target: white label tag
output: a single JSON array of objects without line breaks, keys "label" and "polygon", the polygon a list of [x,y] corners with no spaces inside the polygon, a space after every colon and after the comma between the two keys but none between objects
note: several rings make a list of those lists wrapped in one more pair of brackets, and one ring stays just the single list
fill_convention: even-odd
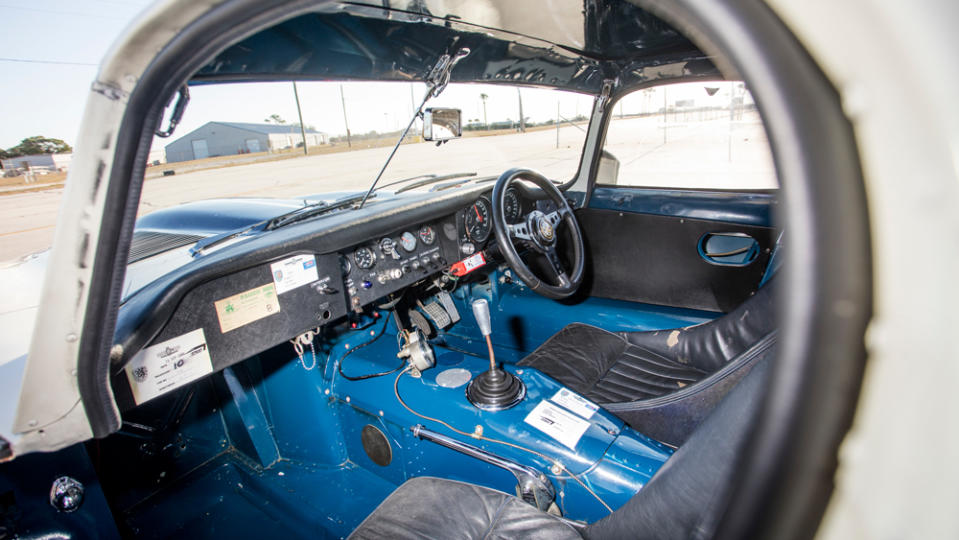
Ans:
[{"label": "white label tag", "polygon": [[463,260],[463,265],[466,272],[469,272],[484,265],[486,262],[481,251]]},{"label": "white label tag", "polygon": [[544,400],[539,402],[523,421],[536,428],[571,449],[575,449],[576,445],[585,431],[590,426],[589,422],[568,412],[564,409],[548,401]]},{"label": "white label tag", "polygon": [[213,368],[204,334],[201,328],[144,349],[137,354],[126,366],[125,370],[135,401],[137,405],[184,385],[212,372]]},{"label": "white label tag", "polygon": [[598,410],[599,406],[566,388],[561,388],[551,399],[551,401],[562,406],[576,414],[584,418],[588,419],[592,417],[594,413]]},{"label": "white label tag", "polygon": [[281,294],[317,280],[318,274],[314,255],[297,255],[272,264],[270,266],[277,294]]}]

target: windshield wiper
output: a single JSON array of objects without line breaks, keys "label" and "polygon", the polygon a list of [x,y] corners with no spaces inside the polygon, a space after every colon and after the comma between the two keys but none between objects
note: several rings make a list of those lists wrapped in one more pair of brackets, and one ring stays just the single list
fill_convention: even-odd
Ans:
[{"label": "windshield wiper", "polygon": [[252,225],[235,230],[203,238],[197,241],[189,251],[190,255],[194,257],[201,254],[205,250],[209,249],[217,245],[240,236],[247,234],[256,230],[262,230],[267,221],[262,221]]},{"label": "windshield wiper", "polygon": [[437,174],[423,174],[398,180],[396,180],[380,186],[375,190],[378,191],[385,188],[415,180],[426,178],[435,178]]},{"label": "windshield wiper", "polygon": [[[474,177],[478,174],[475,172],[462,172],[460,173],[453,173],[439,176],[433,175],[429,178],[424,179],[405,186],[395,191],[396,194],[401,193],[427,185],[446,180],[458,178],[465,178]],[[387,187],[395,184],[388,184],[380,188]]]},{"label": "windshield wiper", "polygon": [[350,206],[359,202],[366,198],[366,194],[354,194],[337,200],[330,203],[322,202],[316,203],[270,219],[265,222],[265,230],[273,230],[289,224],[312,218],[332,211]]},{"label": "windshield wiper", "polygon": [[355,204],[363,199],[363,195],[355,194],[331,202],[321,201],[304,206],[278,216],[234,230],[200,239],[190,250],[190,256],[196,256],[209,249],[224,242],[255,231],[267,231],[276,229],[286,225],[304,220]]}]

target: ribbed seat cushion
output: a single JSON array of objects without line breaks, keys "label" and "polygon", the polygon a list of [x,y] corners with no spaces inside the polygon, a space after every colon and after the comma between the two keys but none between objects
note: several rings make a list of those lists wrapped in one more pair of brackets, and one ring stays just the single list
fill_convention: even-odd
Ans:
[{"label": "ribbed seat cushion", "polygon": [[455,481],[428,477],[417,477],[407,481],[394,491],[350,536],[350,540],[377,540],[381,539],[402,540],[472,539],[581,540],[579,532],[561,519],[541,511],[513,496],[487,488]]},{"label": "ribbed seat cushion", "polygon": [[599,403],[613,403],[646,399],[669,394],[706,377],[708,373],[691,365],[665,357],[655,352],[631,343],[622,335],[609,332],[589,325],[575,323],[567,326],[548,340],[518,364],[535,368],[545,373],[581,395]]}]

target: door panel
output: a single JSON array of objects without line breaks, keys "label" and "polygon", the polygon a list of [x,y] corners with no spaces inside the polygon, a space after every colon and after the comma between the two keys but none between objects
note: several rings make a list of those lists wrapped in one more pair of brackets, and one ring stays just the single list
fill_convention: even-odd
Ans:
[{"label": "door panel", "polygon": [[[685,217],[591,208],[576,211],[583,233],[587,251],[587,276],[583,284],[590,296],[684,308],[726,312],[736,307],[758,288],[768,263],[776,232],[771,227]],[[701,242],[710,235],[732,235],[746,235],[756,241],[755,258],[743,265],[721,265],[709,261],[702,255]]]}]

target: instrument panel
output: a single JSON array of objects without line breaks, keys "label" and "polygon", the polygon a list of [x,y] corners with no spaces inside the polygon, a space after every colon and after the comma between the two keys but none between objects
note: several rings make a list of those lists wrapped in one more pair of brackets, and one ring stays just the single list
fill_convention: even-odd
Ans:
[{"label": "instrument panel", "polygon": [[355,247],[351,252],[341,253],[341,266],[350,309],[358,312],[370,303],[448,268],[450,261],[456,258],[456,236],[449,234],[451,224],[442,221],[405,229]]}]

